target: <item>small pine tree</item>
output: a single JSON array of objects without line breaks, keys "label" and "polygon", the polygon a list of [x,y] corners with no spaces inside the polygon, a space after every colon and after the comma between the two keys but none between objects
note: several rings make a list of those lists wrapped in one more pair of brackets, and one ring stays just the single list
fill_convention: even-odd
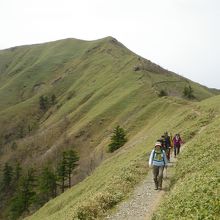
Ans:
[{"label": "small pine tree", "polygon": [[157,95],[160,97],[167,96],[167,92],[164,90],[160,90],[159,94]]},{"label": "small pine tree", "polygon": [[21,176],[22,169],[19,162],[16,162],[15,166],[14,175],[15,182],[18,182]]},{"label": "small pine tree", "polygon": [[66,186],[65,183],[67,179],[68,181],[68,186],[70,189],[71,185],[71,175],[74,169],[78,166],[77,161],[79,161],[79,157],[75,151],[71,150],[67,151],[65,151],[64,150],[62,159],[60,162],[57,168],[57,174],[58,180],[60,183],[61,191],[64,192]]},{"label": "small pine tree", "polygon": [[79,161],[79,157],[75,151],[71,150],[70,150],[66,152],[65,151],[66,163],[66,168],[68,176],[68,180],[69,184],[68,185],[70,189],[71,186],[71,175],[74,169],[78,166],[77,162]]},{"label": "small pine tree", "polygon": [[40,195],[39,196],[41,201],[39,202],[42,204],[43,204],[48,201],[49,201],[50,198],[52,198],[56,197],[56,189],[57,185],[56,184],[57,178],[54,172],[47,167],[45,167],[42,171],[40,176],[39,177],[39,183],[38,181],[39,187],[38,185]]},{"label": "small pine tree", "polygon": [[190,99],[196,98],[195,97],[193,94],[193,90],[191,86],[189,85],[190,86],[185,86],[183,92],[184,97],[186,97]]},{"label": "small pine tree", "polygon": [[17,219],[22,213],[26,211],[29,212],[29,208],[30,206],[34,201],[36,194],[36,192],[34,191],[36,179],[35,178],[35,173],[33,169],[29,169],[26,175],[21,177],[19,183],[19,185],[15,195],[12,200],[10,208],[11,218],[13,219]]},{"label": "small pine tree", "polygon": [[19,195],[17,195],[13,197],[11,201],[10,208],[10,215],[9,213],[10,219],[14,220],[18,219],[25,210],[24,209],[24,204],[23,197]]},{"label": "small pine tree", "polygon": [[67,153],[63,152],[63,156],[62,159],[58,165],[57,170],[57,174],[58,182],[60,182],[61,191],[64,192],[65,188],[65,182],[68,177],[67,166],[67,162],[65,154]]},{"label": "small pine tree", "polygon": [[39,100],[39,104],[40,108],[42,111],[46,111],[49,107],[49,101],[47,96],[42,96],[44,95],[40,96]]},{"label": "small pine tree", "polygon": [[109,146],[109,151],[112,152],[113,152],[125,144],[127,140],[125,130],[119,126],[116,126],[116,127],[113,132],[113,134],[111,138],[111,143],[107,146]]},{"label": "small pine tree", "polygon": [[10,189],[11,183],[12,183],[13,175],[13,168],[7,163],[5,163],[5,165],[3,169],[3,188],[7,190]]}]

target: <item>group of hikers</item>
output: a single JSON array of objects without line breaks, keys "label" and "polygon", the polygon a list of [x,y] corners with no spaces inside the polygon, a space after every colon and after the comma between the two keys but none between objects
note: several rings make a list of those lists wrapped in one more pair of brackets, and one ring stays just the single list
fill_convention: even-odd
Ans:
[{"label": "group of hikers", "polygon": [[175,134],[173,138],[171,133],[166,132],[156,141],[155,146],[150,155],[149,161],[149,165],[152,170],[153,174],[153,178],[155,185],[155,190],[161,190],[162,188],[163,174],[164,168],[167,168],[167,166],[170,161],[171,155],[173,150],[174,155],[174,159],[180,153],[180,149],[181,145],[183,142],[180,136],[180,134]]}]

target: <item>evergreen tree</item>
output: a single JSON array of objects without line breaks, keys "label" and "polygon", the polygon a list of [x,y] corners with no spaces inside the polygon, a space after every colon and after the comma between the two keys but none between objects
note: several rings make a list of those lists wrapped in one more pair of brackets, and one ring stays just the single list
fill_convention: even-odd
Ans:
[{"label": "evergreen tree", "polygon": [[77,161],[79,161],[79,157],[75,151],[71,150],[67,151],[64,151],[63,154],[62,159],[57,168],[57,172],[58,180],[60,183],[61,191],[64,192],[65,186],[66,188],[65,183],[68,178],[68,186],[70,189],[71,185],[71,176],[74,169],[78,166]]},{"label": "evergreen tree", "polygon": [[162,89],[162,91],[161,89],[158,95],[160,97],[167,96],[167,92],[166,91]]},{"label": "evergreen tree", "polygon": [[39,100],[39,104],[40,108],[42,111],[46,111],[49,107],[49,101],[47,96],[42,96],[44,95],[40,96]]},{"label": "evergreen tree", "polygon": [[79,157],[75,151],[71,150],[70,150],[66,152],[65,151],[66,163],[66,168],[68,176],[68,180],[69,184],[68,185],[70,189],[71,186],[71,175],[74,169],[78,166],[77,161],[79,161]]},{"label": "evergreen tree", "polygon": [[58,165],[57,170],[57,176],[58,180],[60,183],[61,191],[64,192],[65,186],[65,182],[68,176],[67,167],[67,161],[65,155],[67,153],[63,152],[63,154],[62,159]]},{"label": "evergreen tree", "polygon": [[193,94],[193,90],[191,86],[189,84],[188,88],[186,85],[184,88],[183,93],[184,97],[186,97],[190,99],[191,99],[195,98]]},{"label": "evergreen tree", "polygon": [[18,182],[21,176],[22,169],[19,162],[16,162],[15,166],[14,175],[15,182]]},{"label": "evergreen tree", "polygon": [[45,202],[49,201],[50,198],[52,198],[56,197],[56,181],[57,179],[55,173],[47,167],[43,169],[41,174],[39,178],[39,188],[41,203],[45,203]]},{"label": "evergreen tree", "polygon": [[111,138],[111,143],[109,145],[109,151],[112,152],[116,150],[125,144],[127,140],[125,130],[119,126],[116,126],[116,127],[113,132],[113,134]]},{"label": "evergreen tree", "polygon": [[5,163],[5,165],[3,169],[3,189],[7,189],[6,190],[10,189],[10,188],[12,182],[13,174],[13,168],[7,163]]},{"label": "evergreen tree", "polygon": [[10,213],[9,215],[11,220],[15,220],[18,219],[25,210],[24,208],[24,204],[23,197],[19,195],[20,196],[16,195],[12,198],[12,199],[10,207]]},{"label": "evergreen tree", "polygon": [[11,214],[11,218],[14,219],[18,218],[24,211],[29,212],[29,208],[32,203],[33,203],[36,194],[34,190],[35,186],[36,179],[35,178],[35,173],[33,169],[29,169],[26,175],[21,177],[20,179],[18,188],[16,193],[12,200],[10,210]]}]

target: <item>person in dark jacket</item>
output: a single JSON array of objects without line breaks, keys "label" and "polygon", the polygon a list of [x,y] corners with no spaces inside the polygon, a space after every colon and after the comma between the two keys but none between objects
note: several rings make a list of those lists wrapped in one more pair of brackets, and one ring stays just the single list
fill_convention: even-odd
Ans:
[{"label": "person in dark jacket", "polygon": [[165,150],[168,161],[170,161],[170,154],[171,148],[171,144],[170,135],[169,137],[168,132],[165,132],[164,137]]}]

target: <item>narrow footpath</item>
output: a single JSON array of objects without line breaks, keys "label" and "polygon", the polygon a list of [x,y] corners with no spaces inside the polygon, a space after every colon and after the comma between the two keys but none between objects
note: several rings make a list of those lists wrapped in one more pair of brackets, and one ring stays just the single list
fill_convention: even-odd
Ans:
[{"label": "narrow footpath", "polygon": [[172,157],[171,156],[171,161],[168,165],[168,168],[164,170],[163,190],[154,190],[154,184],[153,180],[152,171],[150,170],[148,175],[147,176],[136,188],[132,194],[129,198],[129,199],[121,203],[116,206],[116,212],[111,215],[106,217],[105,220],[150,220],[152,217],[154,211],[155,211],[159,204],[165,192],[169,190],[170,180],[172,177],[174,168],[172,167],[176,164],[176,159]]}]

